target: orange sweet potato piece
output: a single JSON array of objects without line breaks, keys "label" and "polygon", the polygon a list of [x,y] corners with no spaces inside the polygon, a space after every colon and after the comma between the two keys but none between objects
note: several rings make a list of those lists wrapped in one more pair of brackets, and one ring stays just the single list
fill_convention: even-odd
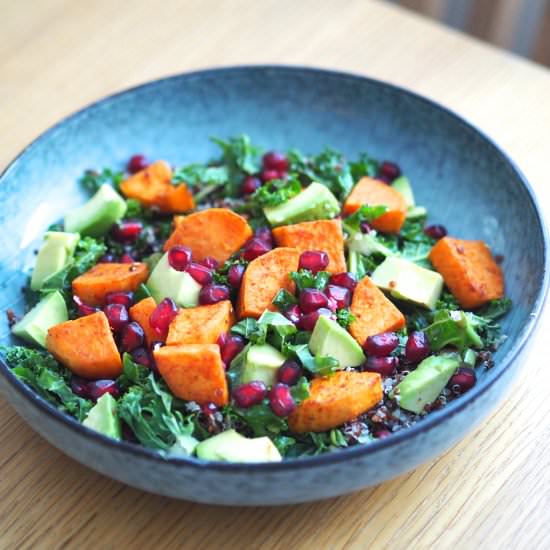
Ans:
[{"label": "orange sweet potato piece", "polygon": [[148,276],[148,269],[145,263],[133,262],[135,263],[101,263],[96,265],[86,272],[73,280],[72,285],[73,292],[86,304],[95,306],[104,304],[106,295],[112,292],[125,291],[135,292],[141,283],[145,282]]},{"label": "orange sweet potato piece", "polygon": [[407,209],[405,200],[401,194],[390,186],[385,183],[369,177],[362,177],[355,186],[346,200],[343,206],[343,214],[348,215],[356,211],[364,204],[373,205],[382,205],[387,206],[389,210],[386,213],[369,223],[376,229],[383,232],[398,233],[400,230],[405,220]]},{"label": "orange sweet potato piece", "polygon": [[161,336],[153,330],[149,322],[150,317],[157,305],[155,301],[151,296],[147,298],[143,299],[131,307],[130,307],[129,312],[131,320],[137,322],[142,328],[144,332],[147,345],[150,346],[155,341],[163,341]]},{"label": "orange sweet potato piece", "polygon": [[232,304],[230,300],[226,300],[210,305],[204,305],[192,308],[181,309],[174,320],[170,324],[168,335],[166,341],[167,345],[204,344],[215,344],[220,334],[227,332],[234,323],[234,316]]},{"label": "orange sweet potato piece", "polygon": [[177,219],[173,233],[165,243],[164,250],[167,250],[176,245],[188,246],[192,251],[194,261],[200,261],[208,256],[215,258],[218,262],[222,263],[243,246],[253,233],[251,228],[244,218],[228,209],[218,208],[212,208],[194,213],[182,219]]},{"label": "orange sweet potato piece", "polygon": [[228,386],[219,346],[215,344],[190,344],[183,346],[164,346],[154,351],[154,357],[160,373],[174,395],[184,400],[195,401],[200,404],[212,402],[218,406],[225,406],[228,402]]},{"label": "orange sweet potato piece", "polygon": [[504,294],[504,279],[501,269],[493,258],[490,250],[485,242],[477,240],[461,240],[449,237],[444,237],[432,248],[429,258],[435,268],[442,276],[447,286],[463,308],[468,309],[474,309],[493,299],[502,298]]},{"label": "orange sweet potato piece", "polygon": [[388,331],[393,331],[401,329],[405,326],[405,317],[399,310],[368,277],[364,277],[357,285],[354,291],[350,310],[356,318],[349,326],[349,331],[359,344],[363,345],[367,337],[373,335]]},{"label": "orange sweet potato piece", "polygon": [[52,327],[48,330],[46,345],[49,352],[61,363],[77,375],[89,379],[117,378],[122,372],[122,361],[106,316],[102,311],[73,320],[67,321]]},{"label": "orange sweet potato piece", "polygon": [[353,419],[369,410],[381,400],[383,395],[380,375],[376,373],[339,371],[332,376],[316,378],[311,382],[309,397],[302,402],[291,414],[288,420],[289,428],[295,433],[316,432],[322,432],[339,426]]},{"label": "orange sweet potato piece", "polygon": [[250,317],[259,318],[265,309],[275,310],[271,302],[280,289],[285,289],[294,294],[295,286],[288,273],[297,270],[300,255],[300,251],[294,248],[279,247],[255,259],[248,265],[243,277],[239,294],[237,309],[238,318]]},{"label": "orange sweet potato piece", "polygon": [[120,188],[122,192],[126,197],[136,199],[142,204],[147,207],[155,207],[163,212],[168,213],[186,212],[194,208],[194,201],[191,193],[185,184],[174,185],[171,183],[172,177],[172,171],[169,165],[163,161],[157,161],[146,168],[131,176],[121,183]]},{"label": "orange sweet potato piece", "polygon": [[329,257],[329,264],[326,270],[332,273],[337,273],[346,271],[346,265],[344,253],[344,240],[340,218],[332,220],[323,220],[306,222],[285,226],[278,227],[273,229],[273,234],[275,241],[278,246],[297,248],[301,252],[308,250],[321,250],[326,252]]}]

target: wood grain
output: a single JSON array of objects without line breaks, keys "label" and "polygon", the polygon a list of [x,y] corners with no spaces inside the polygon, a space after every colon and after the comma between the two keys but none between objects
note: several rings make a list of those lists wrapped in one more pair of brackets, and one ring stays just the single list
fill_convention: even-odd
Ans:
[{"label": "wood grain", "polygon": [[[243,0],[135,1],[0,0],[3,27],[0,36],[0,166],[4,166],[22,147],[59,118],[104,95],[150,79],[195,68],[228,64],[275,62],[324,66],[365,74],[407,86],[458,111],[494,137],[511,154],[529,178],[548,212],[550,193],[548,186],[550,109],[550,72],[399,9],[367,0]],[[42,440],[0,398],[0,548],[123,548],[127,547],[250,548],[550,548],[550,401],[548,397],[547,353],[543,341],[550,328],[546,313],[521,376],[509,398],[483,426],[447,454],[403,477],[357,494],[308,505],[248,510],[197,505],[149,495],[102,477],[72,461]]]}]

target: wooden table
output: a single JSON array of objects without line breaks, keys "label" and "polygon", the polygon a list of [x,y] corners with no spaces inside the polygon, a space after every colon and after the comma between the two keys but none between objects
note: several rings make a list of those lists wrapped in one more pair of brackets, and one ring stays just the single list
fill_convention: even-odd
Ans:
[{"label": "wooden table", "polygon": [[[59,118],[104,95],[150,79],[202,67],[249,63],[294,63],[349,70],[403,85],[441,102],[480,126],[508,151],[526,173],[548,213],[550,153],[550,72],[494,49],[397,8],[365,0],[200,0],[155,2],[144,0],[114,3],[109,0],[0,0],[0,166],[4,166],[20,149]],[[476,432],[439,459],[393,481],[353,495],[307,505],[257,509],[228,508],[190,504],[146,494],[96,474],[68,458],[38,436],[0,399],[0,547],[122,548],[126,547],[253,548],[550,548],[550,400],[548,396],[548,356],[543,343],[550,326],[547,313],[522,374],[507,402]]]}]

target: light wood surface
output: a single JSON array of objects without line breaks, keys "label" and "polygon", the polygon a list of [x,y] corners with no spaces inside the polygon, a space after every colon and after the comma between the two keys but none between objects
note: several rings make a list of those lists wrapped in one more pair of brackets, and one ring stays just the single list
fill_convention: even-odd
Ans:
[{"label": "light wood surface", "polygon": [[[192,69],[229,64],[273,62],[314,65],[353,71],[403,85],[437,100],[467,117],[495,138],[512,155],[529,178],[548,213],[550,152],[550,72],[464,37],[403,10],[365,0],[221,0],[173,1],[0,0],[0,166],[4,166],[22,147],[59,118],[104,95],[150,79]],[[307,505],[258,509],[244,509],[197,505],[142,493],[96,474],[68,458],[41,439],[0,398],[0,548],[149,548],[417,548],[550,548],[550,407],[546,340],[550,325],[547,313],[509,400],[479,429],[445,455],[401,478],[352,495]]]}]

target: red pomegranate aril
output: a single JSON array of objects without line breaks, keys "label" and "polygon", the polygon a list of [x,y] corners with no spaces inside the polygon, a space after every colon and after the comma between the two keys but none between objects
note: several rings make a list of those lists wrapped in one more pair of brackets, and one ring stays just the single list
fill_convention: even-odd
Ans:
[{"label": "red pomegranate aril", "polygon": [[160,339],[165,339],[167,335],[170,324],[177,314],[177,307],[174,301],[170,298],[165,298],[156,306],[151,315],[149,321],[150,326]]},{"label": "red pomegranate aril", "polygon": [[289,320],[296,325],[298,324],[302,316],[302,312],[297,304],[296,305],[292,305],[288,307],[284,313],[284,316]]},{"label": "red pomegranate aril", "polygon": [[396,163],[388,161],[384,161],[380,166],[378,171],[378,175],[387,178],[390,182],[398,178],[401,174],[401,169]]},{"label": "red pomegranate aril", "polygon": [[327,307],[330,311],[334,313],[336,312],[338,308],[338,304],[334,298],[330,297],[328,297],[327,302]]},{"label": "red pomegranate aril", "polygon": [[300,256],[299,261],[299,269],[306,269],[311,271],[315,273],[322,271],[328,266],[329,262],[329,258],[327,253],[323,251],[313,250],[304,251]]},{"label": "red pomegranate aril", "polygon": [[312,312],[321,308],[327,307],[328,303],[328,299],[326,295],[321,291],[316,289],[310,288],[306,288],[301,291],[299,298],[299,305],[301,310],[306,314]]},{"label": "red pomegranate aril", "polygon": [[378,439],[382,439],[387,437],[391,435],[391,432],[387,430],[381,430],[374,433],[374,437]]},{"label": "red pomegranate aril", "polygon": [[399,358],[391,356],[385,357],[369,356],[366,361],[363,365],[363,370],[365,371],[377,373],[383,377],[387,377],[393,375],[399,363]]},{"label": "red pomegranate aril", "polygon": [[385,357],[395,350],[399,343],[399,339],[396,333],[392,332],[386,332],[370,336],[364,341],[363,349],[366,354],[379,357]]},{"label": "red pomegranate aril", "polygon": [[264,183],[270,181],[277,179],[280,179],[280,175],[279,171],[274,170],[270,169],[264,169],[260,174],[260,178]]},{"label": "red pomegranate aril", "polygon": [[215,258],[208,256],[199,262],[199,263],[209,269],[214,270],[218,269],[219,265],[219,263]]},{"label": "red pomegranate aril", "polygon": [[268,169],[275,170],[279,172],[288,171],[289,167],[289,163],[287,158],[285,154],[275,151],[271,151],[264,154],[262,160],[262,164],[264,169]]},{"label": "red pomegranate aril", "polygon": [[229,287],[222,285],[210,284],[202,287],[199,293],[199,303],[202,305],[209,305],[217,303],[224,300],[228,300],[230,295]]},{"label": "red pomegranate aril", "polygon": [[329,300],[333,300],[336,302],[337,308],[345,308],[349,306],[351,302],[351,291],[347,288],[335,285],[330,284],[325,288],[325,293]]},{"label": "red pomegranate aril", "polygon": [[134,174],[140,171],[145,169],[149,164],[147,158],[142,154],[136,154],[131,157],[128,163],[127,169],[130,174]]},{"label": "red pomegranate aril", "polygon": [[259,238],[254,237],[247,242],[242,253],[242,258],[248,261],[251,261],[260,256],[268,252],[272,249],[271,245],[265,241]]},{"label": "red pomegranate aril", "polygon": [[195,281],[204,286],[210,284],[213,278],[212,271],[204,266],[197,263],[191,262],[187,267],[185,271],[192,277]]},{"label": "red pomegranate aril", "polygon": [[435,240],[439,240],[447,235],[447,229],[442,225],[438,224],[434,224],[424,228],[424,233],[428,236]]},{"label": "red pomegranate aril", "polygon": [[239,288],[241,283],[242,278],[246,268],[243,264],[234,264],[228,269],[227,279],[231,287],[235,288]]},{"label": "red pomegranate aril", "polygon": [[392,183],[392,179],[389,177],[383,174],[379,174],[381,173],[377,174],[375,179],[384,183],[388,184],[388,185]]},{"label": "red pomegranate aril", "polygon": [[130,254],[128,253],[126,253],[122,255],[120,261],[122,263],[133,263],[135,262],[135,258]]},{"label": "red pomegranate aril", "polygon": [[303,370],[297,361],[291,359],[287,359],[283,364],[277,371],[277,381],[286,385],[291,386],[295,385],[303,374]]},{"label": "red pomegranate aril", "polygon": [[143,228],[142,223],[136,220],[127,220],[118,223],[113,226],[111,230],[111,234],[114,240],[121,243],[129,243],[133,242],[137,239],[141,232]]},{"label": "red pomegranate aril", "polygon": [[137,322],[133,321],[124,326],[121,330],[120,337],[120,347],[121,351],[126,352],[130,352],[135,349],[143,345],[144,339],[144,332],[141,326]]},{"label": "red pomegranate aril", "polygon": [[119,292],[114,292],[107,294],[106,299],[106,304],[115,304],[113,303],[121,304],[128,308],[132,305],[134,300],[134,296],[132,292],[117,291]]},{"label": "red pomegranate aril", "polygon": [[241,185],[241,190],[242,194],[247,195],[253,194],[262,184],[261,180],[254,176],[248,175],[250,176],[245,177]]},{"label": "red pomegranate aril", "polygon": [[408,337],[405,348],[405,358],[408,363],[418,363],[428,356],[431,350],[429,341],[425,333],[421,331],[413,331]]},{"label": "red pomegranate aril", "polygon": [[99,258],[98,263],[111,263],[115,262],[116,259],[114,255],[110,254],[105,254]]},{"label": "red pomegranate aril", "polygon": [[103,310],[109,322],[111,329],[115,332],[119,332],[129,321],[129,317],[128,310],[125,305],[118,303],[112,303],[106,305]]},{"label": "red pomegranate aril", "polygon": [[244,408],[248,408],[261,403],[267,394],[267,386],[261,381],[253,381],[241,385],[234,389],[232,393],[233,400],[238,407]]},{"label": "red pomegranate aril", "polygon": [[215,404],[211,402],[208,402],[201,405],[201,412],[207,416],[213,416],[217,411],[218,413],[218,408]]},{"label": "red pomegranate aril", "polygon": [[366,234],[370,233],[372,231],[372,227],[368,222],[364,221],[360,222],[360,229],[361,233]]},{"label": "red pomegranate aril", "polygon": [[152,359],[148,350],[144,347],[136,347],[131,353],[132,358],[134,362],[151,369],[152,363]]},{"label": "red pomegranate aril", "polygon": [[90,397],[93,401],[97,401],[103,394],[109,393],[115,398],[119,396],[119,389],[117,384],[115,380],[103,379],[89,382],[89,387]]},{"label": "red pomegranate aril", "polygon": [[242,337],[238,335],[234,335],[230,334],[227,338],[226,342],[221,350],[221,359],[228,368],[231,362],[245,346],[245,341]]},{"label": "red pomegranate aril", "polygon": [[286,384],[278,383],[274,385],[269,393],[269,403],[272,410],[278,417],[285,417],[292,413],[296,406],[296,404],[288,386]]},{"label": "red pomegranate aril", "polygon": [[356,288],[357,282],[356,276],[352,273],[348,272],[343,272],[334,274],[330,277],[329,284],[335,285],[346,288],[351,292]]},{"label": "red pomegranate aril", "polygon": [[219,346],[221,350],[225,345],[227,341],[228,335],[228,333],[224,332],[222,332],[218,337],[216,342],[218,346]]},{"label": "red pomegranate aril", "polygon": [[73,301],[76,305],[79,316],[86,316],[100,311],[100,309],[96,307],[85,304],[77,295],[73,295]]},{"label": "red pomegranate aril", "polygon": [[88,399],[90,396],[90,382],[85,379],[75,375],[73,375],[70,380],[70,386],[73,393],[78,396],[84,398]]},{"label": "red pomegranate aril", "polygon": [[457,393],[463,394],[470,389],[475,385],[477,381],[477,377],[474,369],[467,367],[459,367],[456,372],[449,381],[448,386],[450,388]]},{"label": "red pomegranate aril", "polygon": [[272,247],[273,245],[273,236],[270,228],[266,226],[259,226],[255,231],[255,237],[256,237],[267,243]]},{"label": "red pomegranate aril", "polygon": [[329,309],[321,308],[317,310],[310,313],[304,314],[300,319],[297,325],[299,329],[306,331],[313,331],[314,328],[317,321],[321,315],[325,316],[329,318],[334,319],[334,314]]},{"label": "red pomegranate aril", "polygon": [[174,269],[178,271],[185,271],[191,261],[192,253],[190,248],[183,246],[177,245],[170,248],[168,252],[168,262],[170,266]]}]

